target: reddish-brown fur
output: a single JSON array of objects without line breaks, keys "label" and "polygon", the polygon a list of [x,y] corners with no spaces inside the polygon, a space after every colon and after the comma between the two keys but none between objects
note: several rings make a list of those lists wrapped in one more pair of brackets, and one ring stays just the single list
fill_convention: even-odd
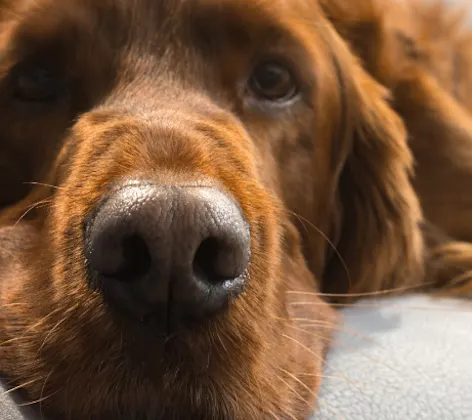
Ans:
[{"label": "reddish-brown fur", "polygon": [[[322,372],[322,360],[336,316],[317,292],[358,293],[435,283],[458,295],[470,295],[470,286],[453,282],[472,267],[471,245],[451,239],[470,240],[469,214],[472,207],[465,200],[472,171],[472,124],[468,112],[472,79],[453,62],[470,69],[465,37],[441,12],[419,3],[393,9],[402,16],[403,27],[394,27],[393,12],[380,0],[195,0],[187,1],[121,0],[5,0],[1,3],[0,130],[2,159],[17,159],[0,176],[13,181],[0,190],[6,208],[1,218],[0,371],[15,385],[22,385],[32,400],[39,400],[44,411],[60,419],[206,419],[305,418],[314,404]],[[84,220],[116,180],[139,178],[166,184],[207,184],[219,186],[237,200],[250,224],[252,233],[250,279],[244,295],[232,302],[228,312],[165,343],[139,334],[131,324],[111,317],[99,294],[87,287],[82,241]],[[250,101],[242,88],[255,62],[274,55],[290,63],[301,81],[303,96],[286,109],[264,108]],[[52,67],[69,89],[61,104],[47,108],[28,107],[12,102],[10,73],[24,59]],[[51,185],[37,185],[18,203],[17,187],[32,180]],[[439,42],[426,29],[439,26]],[[425,228],[420,202],[431,225]]]}]

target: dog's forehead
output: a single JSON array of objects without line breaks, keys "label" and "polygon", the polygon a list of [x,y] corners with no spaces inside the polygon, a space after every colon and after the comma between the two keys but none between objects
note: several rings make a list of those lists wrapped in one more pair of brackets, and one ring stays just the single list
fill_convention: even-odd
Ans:
[{"label": "dog's forehead", "polygon": [[275,27],[291,19],[307,19],[306,11],[315,9],[316,0],[153,0],[62,0],[58,2],[54,0],[20,0],[16,2],[8,0],[18,16],[23,16],[25,22],[32,30],[46,28],[51,34],[55,29],[64,30],[67,26],[89,31],[93,28],[104,37],[113,31],[115,36],[120,33],[124,36],[131,32],[135,34],[144,34],[149,39],[152,35],[157,36],[163,35],[169,37],[176,36],[191,29],[192,25],[203,24],[209,30],[225,30],[227,25],[243,25],[247,30],[271,27]]}]

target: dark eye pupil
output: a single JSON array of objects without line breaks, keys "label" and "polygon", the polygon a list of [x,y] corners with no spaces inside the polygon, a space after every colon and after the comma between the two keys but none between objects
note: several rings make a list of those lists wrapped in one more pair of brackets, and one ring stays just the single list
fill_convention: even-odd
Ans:
[{"label": "dark eye pupil", "polygon": [[273,65],[269,65],[264,67],[257,72],[257,76],[260,86],[264,89],[272,89],[276,87],[280,84],[286,83],[290,77],[287,71],[282,68]]},{"label": "dark eye pupil", "polygon": [[255,69],[250,82],[250,88],[255,95],[263,99],[274,101],[287,100],[294,96],[296,92],[296,85],[289,70],[281,65],[274,63],[261,64]]}]

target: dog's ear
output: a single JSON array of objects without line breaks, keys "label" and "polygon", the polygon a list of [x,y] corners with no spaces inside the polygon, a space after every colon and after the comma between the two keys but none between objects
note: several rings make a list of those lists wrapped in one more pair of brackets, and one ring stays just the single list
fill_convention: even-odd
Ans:
[{"label": "dog's ear", "polygon": [[388,91],[370,76],[336,30],[330,25],[328,44],[337,68],[343,112],[340,131],[342,150],[339,154],[336,186],[331,237],[337,251],[327,257],[324,273],[323,289],[328,292],[343,293],[373,292],[377,290],[420,282],[423,277],[423,242],[420,225],[422,218],[419,202],[410,181],[412,174],[413,158],[407,144],[406,130],[402,121],[389,105]]},{"label": "dog's ear", "polygon": [[[424,9],[423,0],[412,0],[405,2],[397,1],[389,2],[374,0],[358,0],[354,1],[336,0],[319,0],[323,13],[340,36],[348,45],[351,51],[360,59],[363,66],[375,79],[386,86],[393,87],[398,83],[398,78],[408,72],[412,61],[423,60],[425,52],[417,44],[414,40],[420,38],[423,27],[419,27],[415,10],[419,6]],[[430,6],[443,16],[446,12],[440,5]]]}]

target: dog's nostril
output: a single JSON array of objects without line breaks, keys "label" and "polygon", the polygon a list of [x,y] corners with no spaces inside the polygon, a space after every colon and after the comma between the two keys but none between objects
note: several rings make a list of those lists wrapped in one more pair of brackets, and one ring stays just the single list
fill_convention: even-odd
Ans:
[{"label": "dog's nostril", "polygon": [[122,261],[117,272],[113,276],[118,280],[129,282],[140,279],[144,276],[151,270],[152,260],[148,247],[144,239],[138,235],[132,235],[124,238],[122,241]]},{"label": "dog's nostril", "polygon": [[221,251],[221,245],[216,238],[206,238],[201,244],[196,252],[193,264],[193,269],[196,276],[212,284],[217,284],[229,279],[227,275],[218,270],[217,263],[219,255]]}]

